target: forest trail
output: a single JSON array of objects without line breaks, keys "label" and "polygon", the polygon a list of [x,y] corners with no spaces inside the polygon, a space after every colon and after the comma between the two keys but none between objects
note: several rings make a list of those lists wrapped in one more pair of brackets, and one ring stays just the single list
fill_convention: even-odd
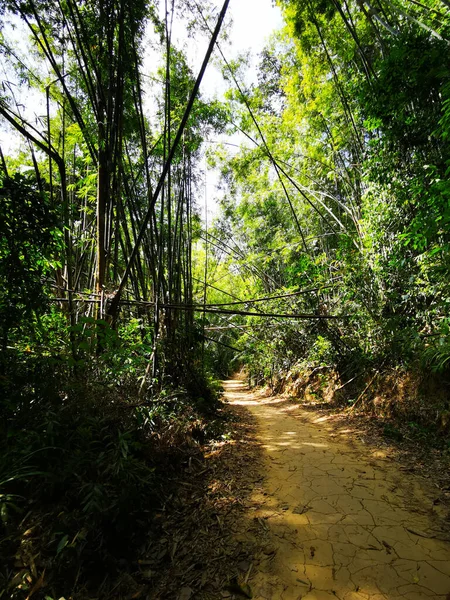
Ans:
[{"label": "forest trail", "polygon": [[252,494],[247,513],[248,527],[244,526],[236,538],[243,542],[257,542],[259,550],[246,576],[255,600],[397,600],[450,599],[450,535],[439,526],[439,516],[433,503],[432,488],[427,489],[424,480],[403,472],[399,464],[392,464],[383,453],[349,437],[349,430],[338,430],[327,425],[326,418],[312,414],[280,397],[267,398],[248,390],[241,380],[224,381],[225,397],[230,404],[246,407],[257,420],[257,439],[263,450],[264,480]]}]

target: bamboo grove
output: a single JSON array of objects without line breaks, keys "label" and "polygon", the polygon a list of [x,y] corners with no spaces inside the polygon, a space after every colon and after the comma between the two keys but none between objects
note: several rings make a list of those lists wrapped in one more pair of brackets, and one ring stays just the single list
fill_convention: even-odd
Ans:
[{"label": "bamboo grove", "polygon": [[[281,1],[287,28],[275,34],[260,57],[257,83],[246,88],[239,77],[246,60],[229,66],[229,98],[232,123],[246,138],[239,151],[223,146],[210,159],[222,172],[223,191],[222,214],[210,236],[216,250],[214,267],[220,275],[227,260],[237,274],[232,292],[243,301],[258,297],[268,298],[259,308],[270,314],[314,314],[317,319],[293,320],[250,317],[212,324],[219,339],[239,349],[257,381],[269,381],[301,365],[334,367],[348,380],[384,369],[403,369],[412,373],[446,373],[449,358],[448,331],[448,210],[449,8],[446,2],[317,2]],[[210,300],[229,302],[229,297],[211,289]]]},{"label": "bamboo grove", "polygon": [[[54,270],[47,264],[47,286],[51,286],[50,302],[61,306],[70,322],[70,341],[73,360],[80,358],[78,332],[87,328],[116,327],[118,320],[124,322],[133,317],[142,318],[151,338],[152,352],[147,374],[160,381],[167,372],[176,380],[198,340],[194,330],[193,312],[174,310],[177,306],[192,305],[192,244],[199,231],[195,197],[199,190],[199,154],[205,132],[222,128],[223,111],[218,103],[206,105],[198,96],[199,84],[218,35],[228,3],[214,17],[211,45],[197,81],[192,75],[182,52],[171,44],[175,4],[166,1],[163,19],[158,16],[159,7],[144,1],[130,3],[122,0],[86,2],[65,1],[57,2],[35,1],[3,3],[3,19],[19,25],[24,36],[30,38],[30,46],[17,48],[2,35],[1,48],[5,79],[0,100],[0,116],[27,142],[34,173],[23,179],[2,154],[3,178],[21,194],[20,187],[34,187],[35,202],[45,197],[45,212],[56,216],[63,239],[57,240],[57,256],[52,256]],[[158,81],[150,80],[143,68],[143,46],[146,36],[165,58],[165,65],[160,68]],[[30,117],[17,99],[19,86],[27,86],[33,97],[45,98],[40,117]],[[2,314],[3,344],[7,347],[9,335],[24,315],[17,315],[17,324],[6,306]],[[33,52],[33,67],[19,57],[24,51]],[[101,351],[99,340],[89,342]],[[11,261],[21,262],[11,251]],[[148,121],[153,111],[155,123]]]},{"label": "bamboo grove", "polygon": [[[36,192],[48,198],[47,212],[59,220],[62,240],[48,239],[47,245],[59,248],[47,262],[48,284],[53,286],[51,302],[60,304],[69,321],[71,353],[76,361],[81,335],[94,328],[87,344],[101,356],[103,327],[117,328],[134,318],[143,319],[151,353],[145,378],[163,380],[161,369],[173,374],[183,372],[185,360],[204,361],[205,333],[209,332],[207,359],[221,372],[243,360],[253,364],[260,376],[313,356],[351,370],[377,363],[404,364],[418,359],[438,370],[447,365],[447,282],[448,26],[448,7],[445,2],[300,2],[280,2],[288,25],[273,37],[260,57],[257,84],[246,88],[240,76],[246,59],[230,60],[220,42],[216,51],[229,84],[227,103],[195,101],[202,72],[196,82],[181,51],[170,42],[177,7],[210,41],[204,67],[213,50],[224,12],[205,18],[212,7],[194,2],[165,3],[162,18],[154,4],[85,3],[8,2],[3,13],[19,20],[30,36],[38,67],[32,71],[4,35],[1,53],[16,78],[45,96],[44,114],[34,123],[26,120],[12,83],[4,80],[0,114],[26,141]],[[222,171],[223,210],[215,225],[207,231],[198,219],[200,156],[209,133],[226,130],[246,139],[238,152],[213,144],[208,152],[210,163]],[[10,288],[2,315],[5,347],[16,322],[30,320],[42,294],[36,278],[28,278],[35,304],[12,309]],[[144,70],[143,59],[148,40],[166,56],[156,82]],[[25,185],[10,157],[2,157],[3,171],[10,185]],[[202,241],[198,265],[192,268],[193,241]],[[249,311],[245,304],[260,296],[262,301]]]}]

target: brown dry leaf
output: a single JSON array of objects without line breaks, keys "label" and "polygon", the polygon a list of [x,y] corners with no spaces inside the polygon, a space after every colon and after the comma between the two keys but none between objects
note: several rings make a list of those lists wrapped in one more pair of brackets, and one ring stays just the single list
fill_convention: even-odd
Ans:
[{"label": "brown dry leaf", "polygon": [[293,514],[303,514],[307,512],[311,508],[307,505],[304,505],[300,504],[292,510]]},{"label": "brown dry leaf", "polygon": [[191,597],[193,593],[193,590],[189,587],[183,587],[180,592],[179,597],[178,595],[178,600],[190,600]]},{"label": "brown dry leaf", "polygon": [[37,578],[37,571],[35,563],[34,558],[33,556],[30,556],[29,562],[29,566],[32,574],[35,579]]},{"label": "brown dry leaf", "polygon": [[262,547],[262,552],[266,555],[271,555],[276,554],[277,550],[277,549],[274,545],[270,544],[267,544],[263,549]]},{"label": "brown dry leaf", "polygon": [[433,536],[428,533],[415,529],[410,528],[406,527],[406,530],[411,533],[417,536],[425,538],[432,538]]},{"label": "brown dry leaf", "polygon": [[153,578],[154,577],[156,573],[154,570],[147,569],[142,571],[141,572],[141,576],[145,579],[149,580]]},{"label": "brown dry leaf", "polygon": [[28,529],[23,533],[23,537],[27,537],[31,536],[34,532],[35,527],[33,527]]},{"label": "brown dry leaf", "polygon": [[15,587],[21,583],[28,572],[27,568],[23,568],[13,577],[8,586],[11,589]]},{"label": "brown dry leaf", "polygon": [[44,569],[41,575],[32,588],[26,599],[27,600],[31,598],[33,594],[43,587],[44,587],[45,583],[44,584],[45,569]]}]

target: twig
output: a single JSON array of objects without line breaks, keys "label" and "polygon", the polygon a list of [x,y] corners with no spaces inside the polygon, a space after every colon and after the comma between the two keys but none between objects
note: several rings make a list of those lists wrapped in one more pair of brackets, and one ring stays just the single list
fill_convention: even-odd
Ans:
[{"label": "twig", "polygon": [[124,406],[127,408],[135,408],[147,406],[150,406],[154,404],[165,402],[175,399],[180,396],[187,396],[187,393],[181,391],[170,395],[153,399],[146,400],[146,401],[134,404],[125,404]]},{"label": "twig", "polygon": [[253,567],[253,563],[251,563],[248,570],[244,580],[244,583],[247,584]]},{"label": "twig", "polygon": [[349,412],[353,412],[355,408],[359,403],[368,389],[369,389],[372,384],[377,376],[379,375],[379,370],[377,370],[372,378],[364,389],[359,396],[353,405],[350,407]]},{"label": "twig", "polygon": [[359,375],[356,375],[346,382],[337,388],[336,387],[335,392],[337,392],[341,390],[345,387],[350,383],[359,377],[362,374],[357,374]]}]

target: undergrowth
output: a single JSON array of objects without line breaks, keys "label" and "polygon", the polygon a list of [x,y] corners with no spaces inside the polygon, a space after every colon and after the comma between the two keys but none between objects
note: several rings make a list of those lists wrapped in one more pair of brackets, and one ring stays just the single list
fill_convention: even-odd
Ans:
[{"label": "undergrowth", "polygon": [[75,377],[65,365],[45,357],[3,355],[0,382],[3,400],[0,412],[0,598],[15,600],[36,599],[108,597],[116,576],[131,561],[135,560],[147,539],[154,513],[163,505],[176,475],[194,456],[201,457],[200,443],[220,433],[221,424],[216,415],[217,395],[209,391],[210,398],[194,397],[186,390],[170,390],[156,398],[138,399],[135,385],[107,385],[78,372]]}]

